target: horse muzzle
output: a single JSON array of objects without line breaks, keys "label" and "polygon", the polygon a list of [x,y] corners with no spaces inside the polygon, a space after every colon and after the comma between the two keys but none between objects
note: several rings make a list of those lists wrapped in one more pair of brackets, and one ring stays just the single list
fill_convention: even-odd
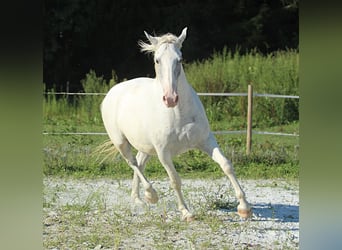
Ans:
[{"label": "horse muzzle", "polygon": [[164,95],[163,97],[163,101],[165,105],[169,108],[172,108],[176,106],[178,102],[178,95],[176,94],[172,94],[174,95]]}]

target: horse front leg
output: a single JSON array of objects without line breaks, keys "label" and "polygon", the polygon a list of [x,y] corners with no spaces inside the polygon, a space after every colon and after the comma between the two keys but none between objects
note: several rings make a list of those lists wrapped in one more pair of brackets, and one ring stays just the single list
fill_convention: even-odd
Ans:
[{"label": "horse front leg", "polygon": [[200,149],[207,153],[214,161],[218,163],[223,171],[227,176],[231,182],[235,192],[236,196],[239,201],[239,204],[237,208],[238,213],[240,217],[245,218],[250,217],[252,213],[250,204],[246,200],[244,191],[242,189],[235,175],[234,169],[232,163],[224,156],[219,147],[214,136],[210,134],[209,138],[205,144],[200,147]]},{"label": "horse front leg", "polygon": [[178,204],[178,208],[179,210],[182,214],[181,219],[189,222],[195,219],[193,215],[189,210],[186,205],[184,199],[181,189],[181,180],[173,164],[171,155],[169,153],[161,152],[159,154],[158,152],[158,157],[161,163],[164,167],[169,177],[171,186],[174,190],[176,194]]}]

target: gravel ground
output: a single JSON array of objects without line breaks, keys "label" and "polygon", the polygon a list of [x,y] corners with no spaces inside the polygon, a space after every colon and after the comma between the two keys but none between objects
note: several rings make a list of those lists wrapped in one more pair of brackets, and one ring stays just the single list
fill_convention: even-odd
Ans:
[{"label": "gravel ground", "polygon": [[44,178],[43,228],[43,241],[45,249],[299,249],[299,185],[298,181],[272,180],[239,180],[246,194],[247,200],[253,205],[253,217],[247,220],[241,220],[236,213],[236,202],[232,188],[227,178],[212,180],[183,180],[183,191],[187,204],[197,217],[195,221],[188,223],[180,220],[180,214],[177,209],[174,192],[170,189],[168,180],[154,181],[153,185],[159,196],[159,202],[155,205],[138,206],[131,203],[130,196],[131,180],[111,180],[107,179],[87,180],[61,179],[57,178]]}]

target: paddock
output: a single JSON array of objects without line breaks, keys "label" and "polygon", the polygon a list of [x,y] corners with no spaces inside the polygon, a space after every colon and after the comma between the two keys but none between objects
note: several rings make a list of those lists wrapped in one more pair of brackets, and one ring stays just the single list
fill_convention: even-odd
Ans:
[{"label": "paddock", "polygon": [[243,221],[236,213],[236,201],[232,187],[226,177],[217,179],[183,179],[183,189],[185,198],[189,201],[189,207],[197,214],[197,219],[190,223],[180,221],[174,195],[167,179],[154,180],[154,186],[159,194],[160,199],[158,203],[141,208],[130,201],[131,180],[111,180],[107,178],[95,179],[81,179],[49,177],[44,179],[43,228],[43,243],[45,249],[164,249],[299,249],[299,182],[295,180],[272,179],[268,180],[240,180],[241,184],[253,205],[253,217]]}]

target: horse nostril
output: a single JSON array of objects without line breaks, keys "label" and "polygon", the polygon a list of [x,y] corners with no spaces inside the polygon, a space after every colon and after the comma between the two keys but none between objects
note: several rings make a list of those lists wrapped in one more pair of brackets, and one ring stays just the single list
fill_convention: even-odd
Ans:
[{"label": "horse nostril", "polygon": [[178,101],[178,95],[176,95],[173,97],[167,97],[167,95],[164,95],[162,98],[164,102],[167,106],[168,107],[173,107],[177,105]]}]

